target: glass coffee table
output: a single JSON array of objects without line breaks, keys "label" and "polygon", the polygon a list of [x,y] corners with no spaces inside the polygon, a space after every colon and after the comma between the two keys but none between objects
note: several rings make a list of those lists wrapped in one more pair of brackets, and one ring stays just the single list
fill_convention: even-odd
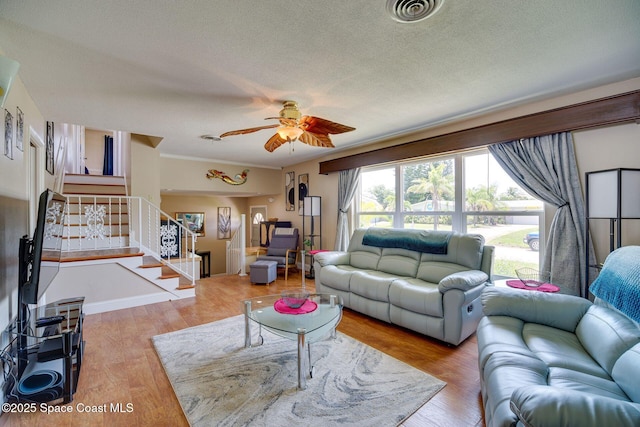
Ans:
[{"label": "glass coffee table", "polygon": [[[282,302],[281,295],[269,295],[243,300],[245,319],[245,348],[252,347],[252,341],[251,330],[252,324],[257,324],[259,328],[258,341],[255,345],[263,345],[262,328],[277,335],[297,342],[298,389],[306,389],[306,372],[313,378],[313,367],[311,363],[311,355],[310,344],[329,336],[335,337],[335,330],[341,319],[342,315],[343,301],[339,296],[326,294],[311,294],[307,302],[299,309],[291,309]],[[305,347],[307,347],[308,358],[304,357]]]}]

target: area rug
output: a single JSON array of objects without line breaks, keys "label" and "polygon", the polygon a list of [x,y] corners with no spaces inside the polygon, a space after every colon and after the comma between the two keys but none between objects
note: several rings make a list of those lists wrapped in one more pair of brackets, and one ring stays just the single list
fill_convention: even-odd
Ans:
[{"label": "area rug", "polygon": [[[219,321],[153,337],[153,343],[184,412],[191,426],[377,426],[397,426],[444,387],[445,383],[344,334],[311,344],[311,360],[314,367],[314,378],[308,378],[306,390],[297,390],[297,343],[263,330],[264,345],[244,349],[244,316],[240,315]],[[254,327],[254,342],[256,342],[258,328]]]}]

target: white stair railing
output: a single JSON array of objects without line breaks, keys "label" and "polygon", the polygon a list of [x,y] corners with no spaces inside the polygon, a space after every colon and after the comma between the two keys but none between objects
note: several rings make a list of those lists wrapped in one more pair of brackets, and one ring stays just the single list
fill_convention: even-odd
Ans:
[{"label": "white stair railing", "polygon": [[241,276],[246,276],[245,268],[246,260],[246,239],[245,214],[241,214],[241,219],[240,226],[233,235],[231,239],[226,244],[226,274],[229,275],[239,274]]},{"label": "white stair railing", "polygon": [[146,254],[164,260],[165,264],[185,277],[195,284],[197,260],[194,255],[196,235],[150,202],[140,197],[89,195],[75,195],[67,195],[67,200],[63,250],[70,251],[98,250],[137,247]]}]

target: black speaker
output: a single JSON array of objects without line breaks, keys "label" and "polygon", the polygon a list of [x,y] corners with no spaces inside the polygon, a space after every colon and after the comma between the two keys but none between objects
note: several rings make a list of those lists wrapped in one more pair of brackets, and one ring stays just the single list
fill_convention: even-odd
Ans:
[{"label": "black speaker", "polygon": [[45,362],[39,362],[35,360],[30,361],[20,379],[16,388],[18,396],[26,400],[40,402],[47,402],[61,398],[63,394],[64,386],[64,359],[61,358]]}]

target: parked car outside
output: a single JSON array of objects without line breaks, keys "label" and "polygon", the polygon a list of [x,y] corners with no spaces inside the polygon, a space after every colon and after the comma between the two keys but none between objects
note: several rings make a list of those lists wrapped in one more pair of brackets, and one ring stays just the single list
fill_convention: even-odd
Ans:
[{"label": "parked car outside", "polygon": [[528,244],[530,248],[534,251],[539,251],[539,232],[537,231],[535,232],[531,232],[526,234],[523,240],[525,244]]}]

